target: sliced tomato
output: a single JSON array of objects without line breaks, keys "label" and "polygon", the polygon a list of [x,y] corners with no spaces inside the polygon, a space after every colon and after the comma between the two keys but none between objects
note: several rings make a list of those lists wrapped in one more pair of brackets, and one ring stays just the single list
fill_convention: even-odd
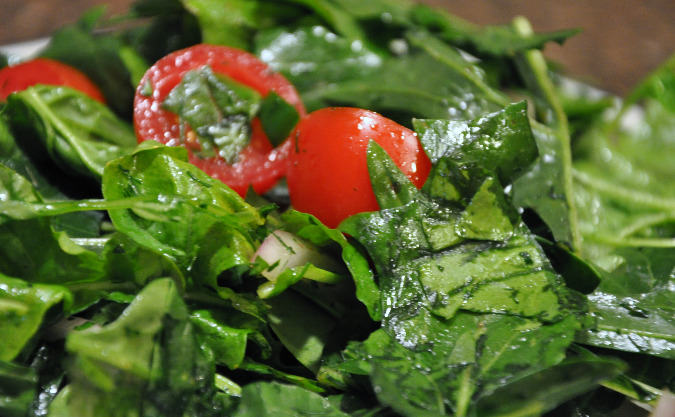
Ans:
[{"label": "sliced tomato", "polygon": [[406,176],[419,188],[425,183],[431,168],[431,162],[423,150],[414,132],[379,114],[366,110],[354,108],[326,108],[312,112],[298,124],[294,138],[294,145],[289,161],[287,180],[292,206],[298,210],[312,214],[329,227],[337,227],[342,220],[351,215],[379,209],[371,184],[367,164],[367,148],[369,141],[373,140],[383,148]]},{"label": "sliced tomato", "polygon": [[259,119],[253,119],[250,144],[239,154],[235,163],[229,164],[222,158],[218,156],[203,158],[195,154],[186,142],[186,138],[181,138],[181,131],[185,131],[186,126],[181,126],[177,115],[164,109],[162,105],[170,92],[180,83],[187,72],[209,66],[214,73],[227,76],[234,81],[254,89],[264,97],[273,91],[295,108],[301,117],[306,114],[304,106],[294,86],[282,75],[273,71],[269,66],[253,55],[245,51],[225,46],[200,44],[170,54],[162,58],[148,70],[139,84],[135,97],[134,108],[134,125],[139,141],[154,140],[171,146],[187,145],[190,156],[190,161],[211,176],[220,180],[243,196],[250,186],[258,193],[263,193],[271,188],[287,173],[287,159],[291,143],[287,140],[277,147],[273,147],[262,128]]},{"label": "sliced tomato", "polygon": [[86,94],[97,101],[104,103],[105,101],[104,97],[100,90],[85,74],[74,68],[58,61],[46,58],[37,58],[35,59],[0,69],[0,100],[6,100],[8,96],[12,93],[23,90],[36,84],[40,84],[71,87],[80,91]]}]

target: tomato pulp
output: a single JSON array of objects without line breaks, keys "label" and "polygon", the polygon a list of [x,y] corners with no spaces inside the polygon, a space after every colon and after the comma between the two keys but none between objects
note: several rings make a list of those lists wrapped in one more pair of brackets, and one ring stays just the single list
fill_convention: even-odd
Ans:
[{"label": "tomato pulp", "polygon": [[[273,71],[269,66],[250,53],[234,48],[217,45],[199,44],[170,54],[162,58],[147,71],[137,88],[134,105],[134,125],[139,141],[153,140],[172,146],[184,144],[185,140],[181,136],[181,126],[177,115],[162,108],[162,104],[172,89],[179,84],[187,72],[209,66],[215,73],[224,75],[235,81],[251,88],[264,96],[273,91],[295,108],[301,117],[306,114],[304,106],[294,86],[282,75]],[[213,177],[222,181],[242,196],[246,193],[250,185],[257,193],[263,193],[275,185],[278,180],[286,174],[287,158],[291,145],[288,139],[275,148],[269,141],[256,117],[252,122],[252,132],[249,145],[239,153],[237,160],[230,164],[220,157],[200,158],[188,149],[191,162]]]},{"label": "tomato pulp", "polygon": [[0,100],[6,100],[9,95],[14,92],[21,91],[36,84],[40,84],[71,87],[80,91],[92,98],[100,102],[104,103],[105,99],[99,88],[83,73],[76,69],[68,65],[55,60],[44,58],[35,58],[35,59],[0,69]]},{"label": "tomato pulp", "polygon": [[298,124],[294,137],[294,147],[291,152],[287,180],[292,205],[295,209],[312,214],[329,227],[336,227],[344,218],[357,213],[379,209],[371,184],[367,166],[367,148],[369,141],[373,140],[383,148],[406,176],[419,188],[423,185],[431,170],[431,162],[423,150],[414,132],[379,114],[368,110],[341,107],[321,109],[311,113]]}]

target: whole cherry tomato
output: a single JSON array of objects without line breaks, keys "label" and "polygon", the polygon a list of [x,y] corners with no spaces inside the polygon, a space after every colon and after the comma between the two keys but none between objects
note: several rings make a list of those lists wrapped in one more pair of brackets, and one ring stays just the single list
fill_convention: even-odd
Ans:
[{"label": "whole cherry tomato", "polygon": [[367,145],[372,139],[383,148],[406,176],[419,188],[423,185],[431,170],[431,162],[423,150],[414,132],[379,114],[363,109],[341,107],[320,109],[309,114],[297,126],[294,139],[294,149],[291,153],[287,181],[292,205],[295,209],[312,214],[329,227],[336,227],[345,218],[355,213],[379,210],[371,184],[367,166]]},{"label": "whole cherry tomato", "polygon": [[21,91],[29,87],[37,84],[41,84],[71,87],[80,91],[100,102],[105,102],[103,95],[97,86],[84,74],[78,70],[68,65],[55,60],[44,58],[38,58],[10,66],[0,69],[0,100],[6,100],[9,95],[14,92]]},{"label": "whole cherry tomato", "polygon": [[306,114],[304,106],[294,86],[282,75],[271,70],[269,66],[248,52],[226,46],[199,44],[172,53],[162,58],[149,68],[139,84],[134,100],[134,125],[139,141],[154,140],[171,146],[182,145],[188,148],[190,161],[211,176],[218,179],[243,196],[250,186],[258,193],[263,193],[275,185],[286,173],[288,155],[291,143],[287,140],[275,147],[270,143],[257,117],[252,120],[250,142],[238,155],[235,162],[230,163],[218,155],[208,157],[198,156],[199,145],[189,133],[190,127],[181,123],[178,115],[165,109],[163,105],[169,94],[183,79],[186,73],[208,66],[215,74],[223,75],[258,92],[263,97],[273,92],[294,107],[300,117]]}]

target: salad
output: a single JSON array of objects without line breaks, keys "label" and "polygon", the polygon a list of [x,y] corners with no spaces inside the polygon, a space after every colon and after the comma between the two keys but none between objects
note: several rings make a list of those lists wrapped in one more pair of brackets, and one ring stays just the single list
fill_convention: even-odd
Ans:
[{"label": "salad", "polygon": [[98,7],[55,33],[36,59],[0,69],[0,413],[6,416],[523,416],[673,415],[675,377],[675,58],[664,63],[622,100],[566,78],[545,60],[540,50],[549,42],[564,43],[576,30],[535,34],[524,17],[502,26],[479,27],[443,11],[405,0],[138,0],[125,15],[107,19]]}]

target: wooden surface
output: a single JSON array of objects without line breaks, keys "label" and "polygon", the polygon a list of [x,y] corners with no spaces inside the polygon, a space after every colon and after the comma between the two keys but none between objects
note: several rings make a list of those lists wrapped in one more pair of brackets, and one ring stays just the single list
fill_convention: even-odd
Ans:
[{"label": "wooden surface", "polygon": [[[669,56],[675,52],[675,0],[475,0],[469,1],[447,0],[420,0],[426,3],[444,8],[461,17],[478,24],[501,24],[510,22],[515,16],[520,15],[527,17],[536,31],[547,31],[571,28],[584,28],[583,32],[570,40],[564,46],[550,45],[544,50],[547,56],[562,64],[570,74],[616,93],[623,94],[638,80]],[[85,10],[99,4],[109,4],[109,15],[123,12],[133,0],[0,0],[0,45],[47,36],[57,27],[74,21]]]}]

